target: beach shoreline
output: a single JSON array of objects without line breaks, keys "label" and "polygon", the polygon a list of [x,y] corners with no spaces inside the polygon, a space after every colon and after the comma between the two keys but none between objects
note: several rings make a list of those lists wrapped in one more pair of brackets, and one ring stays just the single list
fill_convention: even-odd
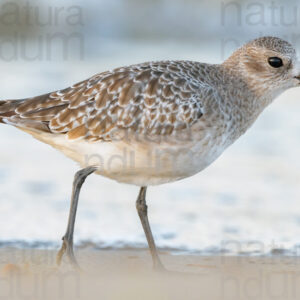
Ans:
[{"label": "beach shoreline", "polygon": [[126,299],[207,299],[211,300],[276,299],[299,299],[300,291],[300,261],[299,257],[274,256],[270,257],[224,256],[173,255],[166,251],[160,251],[160,255],[165,266],[169,271],[165,273],[157,273],[152,270],[150,255],[147,250],[77,250],[76,254],[82,268],[82,272],[77,272],[68,264],[66,258],[59,268],[55,263],[56,250],[1,248],[0,253],[0,299]]}]

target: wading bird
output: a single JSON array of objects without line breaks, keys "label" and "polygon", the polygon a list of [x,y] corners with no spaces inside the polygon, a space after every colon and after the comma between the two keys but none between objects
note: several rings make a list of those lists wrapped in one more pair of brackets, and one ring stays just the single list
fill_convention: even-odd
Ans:
[{"label": "wading bird", "polygon": [[[59,264],[65,251],[71,262],[78,266],[73,251],[73,233],[80,190],[87,176],[93,173],[99,174],[123,183],[131,184],[141,187],[136,203],[136,207],[149,245],[155,269],[163,269],[151,231],[147,216],[146,193],[147,187],[175,181],[191,176],[201,171],[217,159],[224,150],[241,136],[254,122],[263,110],[280,94],[286,90],[300,85],[300,71],[294,48],[286,41],[273,37],[262,37],[249,42],[237,50],[222,64],[208,64],[191,61],[172,61],[150,62],[116,69],[98,74],[69,88],[28,99],[0,101],[0,122],[14,126],[30,134],[37,139],[54,147],[81,165],[82,169],[75,175],[68,226],[57,259]],[[113,158],[122,156],[129,152],[129,162]]]}]

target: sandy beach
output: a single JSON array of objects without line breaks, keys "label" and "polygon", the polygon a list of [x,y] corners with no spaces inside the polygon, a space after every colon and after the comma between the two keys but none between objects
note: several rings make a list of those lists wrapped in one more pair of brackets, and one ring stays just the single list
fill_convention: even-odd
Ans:
[{"label": "sandy beach", "polygon": [[166,251],[159,251],[162,259],[169,272],[159,273],[152,271],[150,258],[147,250],[80,250],[76,252],[83,271],[79,272],[75,271],[65,262],[59,269],[55,264],[55,250],[47,250],[4,248],[0,250],[0,299],[7,299],[147,299],[207,299],[211,300],[276,299],[299,299],[300,291],[300,259],[293,257],[272,256],[274,257],[202,256],[173,255]]}]

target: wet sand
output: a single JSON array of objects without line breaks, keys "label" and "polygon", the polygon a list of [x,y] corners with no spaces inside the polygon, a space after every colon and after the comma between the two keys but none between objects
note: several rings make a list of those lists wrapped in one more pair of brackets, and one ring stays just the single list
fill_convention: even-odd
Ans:
[{"label": "wet sand", "polygon": [[152,271],[150,258],[147,250],[80,250],[76,252],[79,261],[83,270],[81,273],[76,271],[65,261],[59,268],[55,264],[56,251],[47,250],[5,248],[0,250],[0,299],[107,299],[138,300],[183,299],[232,300],[255,299],[263,300],[268,299],[300,299],[300,259],[296,257],[285,257],[281,256],[267,257],[234,257],[218,256],[172,255],[167,251],[160,253],[162,259],[169,272],[159,273]]}]

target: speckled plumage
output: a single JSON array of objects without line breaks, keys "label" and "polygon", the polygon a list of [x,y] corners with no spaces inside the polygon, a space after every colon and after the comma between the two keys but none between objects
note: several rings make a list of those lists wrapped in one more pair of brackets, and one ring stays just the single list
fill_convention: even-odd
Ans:
[{"label": "speckled plumage", "polygon": [[[261,112],[275,97],[288,88],[299,85],[295,51],[290,44],[278,38],[266,37],[252,41],[239,49],[220,66],[188,61],[171,61],[153,62],[125,67],[98,74],[67,89],[28,99],[20,100],[0,101],[0,122],[10,124],[30,133],[37,138],[57,148],[82,165],[95,165],[99,168],[98,173],[120,181],[140,185],[158,184],[176,180],[192,175],[202,170],[218,157],[221,153],[251,126]],[[121,160],[108,166],[107,162],[114,156],[122,156],[126,151],[134,156],[133,163],[125,166]],[[275,70],[266,63],[269,56],[280,56],[284,62],[284,68]]]},{"label": "speckled plumage", "polygon": [[119,130],[127,130],[135,133],[157,135],[169,135],[193,125],[203,114],[202,99],[206,98],[211,90],[210,86],[199,80],[198,75],[204,72],[203,65],[185,61],[179,62],[166,61],[140,64],[98,74],[87,80],[74,85],[67,89],[41,96],[12,103],[9,102],[1,107],[1,112],[13,109],[14,113],[7,122],[46,132],[67,134],[67,138],[72,139],[82,138],[93,141],[102,140],[107,141],[111,140],[113,133]]}]

